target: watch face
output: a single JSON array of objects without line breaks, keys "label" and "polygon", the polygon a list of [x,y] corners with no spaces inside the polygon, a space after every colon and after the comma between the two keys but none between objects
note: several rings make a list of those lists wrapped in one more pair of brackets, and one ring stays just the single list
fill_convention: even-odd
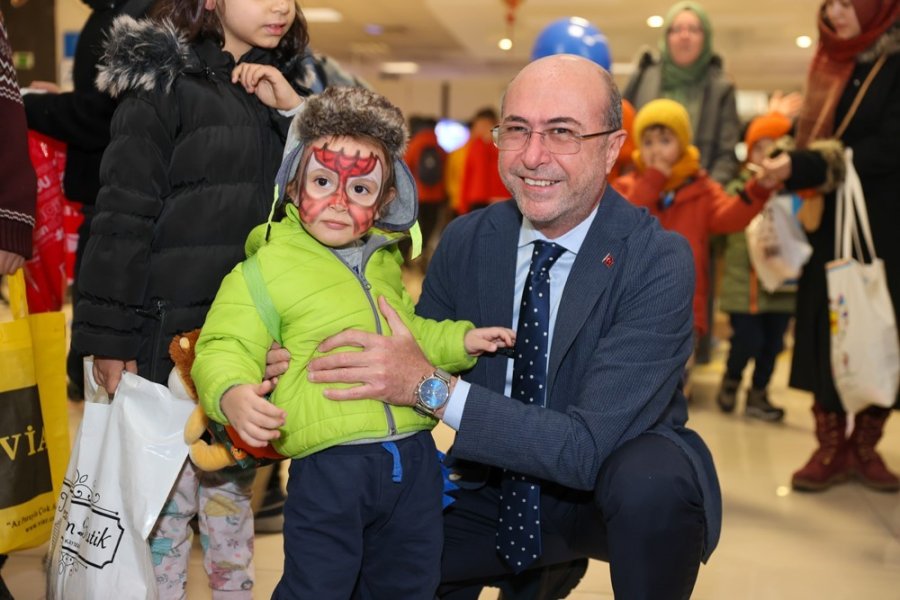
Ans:
[{"label": "watch face", "polygon": [[449,394],[449,390],[447,384],[439,378],[433,377],[422,382],[419,391],[419,397],[422,403],[430,409],[435,410],[441,407],[447,401]]}]

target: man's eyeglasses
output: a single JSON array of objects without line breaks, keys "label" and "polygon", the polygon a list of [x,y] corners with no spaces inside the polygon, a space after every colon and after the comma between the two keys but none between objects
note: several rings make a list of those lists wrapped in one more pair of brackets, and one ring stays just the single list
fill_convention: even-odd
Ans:
[{"label": "man's eyeglasses", "polygon": [[536,131],[520,125],[511,124],[496,126],[491,130],[494,145],[501,151],[516,151],[526,147],[533,133],[541,136],[543,144],[550,153],[563,155],[579,153],[582,141],[616,132],[619,128],[611,129],[599,132],[586,134],[579,134],[563,127],[556,127],[541,131]]}]

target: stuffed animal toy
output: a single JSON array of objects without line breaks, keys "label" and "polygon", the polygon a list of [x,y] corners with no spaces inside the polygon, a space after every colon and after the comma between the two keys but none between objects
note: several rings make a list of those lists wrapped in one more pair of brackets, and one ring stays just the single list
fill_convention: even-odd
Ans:
[{"label": "stuffed animal toy", "polygon": [[[198,468],[204,471],[214,471],[233,466],[240,469],[255,468],[285,459],[269,444],[263,448],[254,448],[247,445],[233,428],[211,421],[198,404],[185,425],[184,438],[190,448],[189,452],[191,459]],[[195,358],[196,344],[201,330],[197,329],[186,333],[175,336],[169,346],[169,353],[175,365],[168,382],[170,390],[177,396],[198,402],[198,394],[190,374]]]},{"label": "stuffed animal toy", "polygon": [[[207,443],[204,438],[209,428],[209,418],[198,404],[186,423],[184,430],[184,440],[189,446],[189,455],[193,463],[202,471],[215,471],[238,464],[237,460],[225,445],[214,438],[212,443]],[[197,403],[198,395],[190,374],[195,356],[195,345],[200,333],[200,328],[190,332],[175,336],[169,346],[169,353],[175,365],[169,380],[169,388],[177,397],[188,398]]]}]

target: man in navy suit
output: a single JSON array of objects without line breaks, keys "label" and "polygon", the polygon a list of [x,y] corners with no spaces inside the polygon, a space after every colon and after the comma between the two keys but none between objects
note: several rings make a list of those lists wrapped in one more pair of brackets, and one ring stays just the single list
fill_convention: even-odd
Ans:
[{"label": "man in navy suit", "polygon": [[[549,340],[544,407],[510,398],[514,361],[502,354],[482,357],[472,371],[449,379],[450,400],[433,411],[457,432],[452,454],[462,488],[445,514],[441,599],[477,598],[482,587],[506,580],[515,572],[496,550],[501,481],[509,472],[525,475],[540,485],[540,547],[531,572],[586,557],[608,561],[616,596],[627,600],[689,598],[701,563],[709,557],[719,538],[722,501],[711,456],[699,436],[685,427],[688,405],[678,383],[691,350],[693,264],[688,243],[613,191],[605,181],[626,135],[621,128],[620,96],[608,72],[584,58],[556,54],[528,64],[507,87],[495,140],[500,150],[499,170],[514,200],[501,202],[451,222],[430,264],[417,312],[433,319],[469,319],[477,325],[515,325],[535,241],[552,241],[565,249],[550,269]],[[310,378],[319,382],[356,382],[359,386],[326,392],[331,399],[379,398],[394,405],[422,405],[415,392],[421,380],[438,376],[396,314],[383,300],[379,301],[394,335],[388,337],[349,330],[322,342],[322,352],[353,345],[362,351],[331,354],[310,362]]]}]

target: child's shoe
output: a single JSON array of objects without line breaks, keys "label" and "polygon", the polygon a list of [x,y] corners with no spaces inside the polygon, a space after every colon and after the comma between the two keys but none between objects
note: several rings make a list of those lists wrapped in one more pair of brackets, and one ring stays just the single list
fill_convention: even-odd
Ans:
[{"label": "child's shoe", "polygon": [[745,410],[746,416],[770,422],[777,422],[783,420],[785,412],[784,409],[772,405],[768,399],[767,390],[752,389],[748,392]]},{"label": "child's shoe", "polygon": [[740,380],[729,379],[727,375],[723,379],[721,386],[716,398],[717,403],[722,412],[727,413],[733,412],[736,404],[736,398],[737,392],[740,386]]}]

